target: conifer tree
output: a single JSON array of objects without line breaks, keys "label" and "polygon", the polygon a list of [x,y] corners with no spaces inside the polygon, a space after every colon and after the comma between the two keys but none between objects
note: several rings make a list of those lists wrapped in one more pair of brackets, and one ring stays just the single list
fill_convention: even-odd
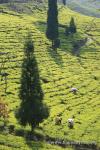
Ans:
[{"label": "conifer tree", "polygon": [[31,39],[30,35],[29,35],[25,45],[24,58],[24,60],[22,66],[22,70],[21,83],[20,92],[19,96],[21,100],[20,108],[17,111],[16,116],[18,119],[21,125],[26,126],[28,123],[31,127],[31,131],[33,131],[36,126],[41,122],[43,121],[43,119],[47,118],[49,114],[48,108],[43,104],[43,97],[44,95],[41,86],[39,78],[39,75],[37,63],[34,54],[34,48],[33,43]]},{"label": "conifer tree", "polygon": [[57,0],[48,0],[48,12],[47,16],[48,14],[47,21],[47,26],[46,35],[48,39],[52,41],[52,49],[54,46],[55,42],[58,38],[59,34],[58,27],[58,13],[57,4]]},{"label": "conifer tree", "polygon": [[69,29],[70,33],[74,34],[74,32],[75,34],[77,29],[76,28],[75,22],[73,17],[72,16],[70,23]]},{"label": "conifer tree", "polygon": [[66,5],[66,0],[62,0],[64,5]]},{"label": "conifer tree", "polygon": [[66,28],[65,33],[67,37],[70,33],[69,26],[66,26]]}]

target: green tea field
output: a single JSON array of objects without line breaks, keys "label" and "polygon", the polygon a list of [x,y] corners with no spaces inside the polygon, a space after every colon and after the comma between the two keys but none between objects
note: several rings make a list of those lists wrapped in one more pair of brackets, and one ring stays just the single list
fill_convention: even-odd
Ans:
[{"label": "green tea field", "polygon": [[[15,132],[10,134],[8,130],[0,131],[0,150],[32,150],[44,150],[48,149],[53,150],[64,150],[62,149],[71,150],[78,150],[70,147],[66,148],[63,148],[60,146],[48,144],[45,140],[41,141],[28,141],[24,136],[20,136],[21,132],[26,132],[30,130],[30,127],[28,126],[24,128],[20,126],[15,116],[16,107],[17,109],[20,104],[19,94],[21,73],[22,69],[24,46],[25,39],[27,36],[28,32],[31,32],[34,43],[35,51],[35,56],[38,66],[39,73],[41,86],[44,94],[44,101],[50,110],[50,114],[48,118],[38,125],[40,126],[35,130],[36,134],[44,137],[47,136],[54,138],[63,139],[67,141],[79,141],[89,143],[95,142],[100,148],[100,19],[82,15],[71,10],[63,6],[59,6],[59,25],[61,45],[56,51],[52,50],[51,46],[51,42],[47,39],[45,35],[46,27],[46,21],[47,17],[46,15],[47,7],[43,8],[34,10],[31,14],[25,13],[19,13],[9,9],[6,5],[1,5],[0,8],[4,10],[0,12],[0,79],[0,97],[8,104],[9,112],[9,121],[7,126],[14,125],[15,129]],[[72,16],[74,17],[77,27],[77,32],[73,35],[65,36],[65,30],[66,26],[69,22]],[[72,118],[70,117],[74,116],[74,129],[69,129],[67,122],[68,118]],[[55,119],[58,114],[62,119],[62,123],[59,125],[55,125]],[[83,42],[78,49],[73,48],[73,43]],[[2,78],[2,73],[7,73],[7,85],[5,85],[5,81],[3,77]],[[78,89],[77,94],[72,93],[71,90],[73,87]],[[3,122],[1,118],[0,122],[0,126],[2,126]],[[6,93],[4,92],[6,87]]]}]

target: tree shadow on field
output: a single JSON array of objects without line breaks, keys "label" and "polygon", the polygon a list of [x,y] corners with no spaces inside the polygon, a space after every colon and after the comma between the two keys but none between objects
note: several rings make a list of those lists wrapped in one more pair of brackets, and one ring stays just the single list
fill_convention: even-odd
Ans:
[{"label": "tree shadow on field", "polygon": [[38,133],[35,131],[32,133],[28,131],[25,137],[26,143],[32,150],[36,150],[34,149],[38,150],[44,147],[43,142],[44,140],[44,136],[42,134]]},{"label": "tree shadow on field", "polygon": [[37,149],[37,150],[43,148],[47,148],[45,147],[44,147],[43,142],[45,142],[45,144],[51,144],[52,146],[52,143],[57,146],[59,146],[59,148],[72,148],[74,150],[99,150],[96,144],[97,143],[86,143],[88,142],[84,143],[86,142],[83,143],[79,142],[79,144],[76,140],[76,142],[72,142],[72,143],[61,138],[61,139],[59,138],[51,137],[47,135],[45,136],[46,135],[42,135],[38,133],[34,132],[34,134],[35,135],[31,136],[31,140],[28,136],[27,143],[32,150]]},{"label": "tree shadow on field", "polygon": [[[62,58],[58,51],[57,50],[53,50],[52,48],[48,46],[47,48],[48,52],[55,62],[55,63],[61,67],[64,65],[62,65],[63,63]],[[38,30],[39,30],[44,33],[46,33],[46,29],[47,23],[40,21],[34,24],[36,25],[36,26]]]},{"label": "tree shadow on field", "polygon": [[[46,31],[47,23],[43,21],[39,21],[33,24],[37,25],[36,26],[39,31],[40,29],[40,31],[45,33]],[[59,24],[59,28],[66,29],[66,26],[61,24]]]},{"label": "tree shadow on field", "polygon": [[52,57],[56,64],[60,66],[62,69],[63,65],[63,62],[62,57],[59,53],[59,52],[56,51],[58,50],[53,50],[53,49],[48,47],[48,52],[51,57]]},{"label": "tree shadow on field", "polygon": [[[48,54],[52,57],[56,64],[60,66],[61,67],[63,67],[63,63],[62,58],[60,54],[62,54],[64,52],[66,52],[66,54],[69,54],[76,57],[80,65],[83,66],[83,60],[82,62],[83,58],[82,56],[84,53],[91,52],[96,52],[96,48],[93,48],[95,47],[87,44],[91,44],[91,38],[88,36],[84,34],[80,31],[77,31],[77,33],[68,35],[67,37],[65,33],[66,27],[66,25],[59,24],[59,36],[61,45],[60,46],[61,53],[59,51],[55,51],[51,49],[53,48],[48,47]],[[39,21],[35,23],[36,26],[38,30],[44,33],[44,34],[46,33],[46,29],[47,23],[43,21]]]},{"label": "tree shadow on field", "polygon": [[43,148],[43,146],[42,142],[38,141],[33,140],[35,139],[31,140],[33,139],[29,140],[31,139],[26,139],[26,143],[29,147],[30,148],[32,149],[30,150],[38,150],[42,148]]}]

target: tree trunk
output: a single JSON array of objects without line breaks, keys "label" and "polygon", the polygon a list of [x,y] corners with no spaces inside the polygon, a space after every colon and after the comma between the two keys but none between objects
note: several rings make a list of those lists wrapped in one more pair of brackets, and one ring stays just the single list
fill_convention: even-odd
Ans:
[{"label": "tree trunk", "polygon": [[54,41],[52,39],[52,49],[54,49]]},{"label": "tree trunk", "polygon": [[31,133],[35,132],[34,131],[34,127],[35,126],[31,125]]}]

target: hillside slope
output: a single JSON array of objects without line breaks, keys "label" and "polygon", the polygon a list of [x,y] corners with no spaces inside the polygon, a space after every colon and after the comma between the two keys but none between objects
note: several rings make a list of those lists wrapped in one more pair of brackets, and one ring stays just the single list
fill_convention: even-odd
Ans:
[{"label": "hillside slope", "polygon": [[[11,134],[7,131],[0,131],[1,134],[0,139],[0,148],[4,150],[5,149],[14,149],[14,144],[17,150],[19,144],[20,149],[25,149],[24,147],[32,149],[33,145],[29,141],[29,144],[24,138],[20,139],[20,133],[16,136],[17,131],[23,132],[23,128],[19,125],[15,117],[15,113],[16,107],[19,107],[20,102],[19,98],[19,94],[20,82],[23,58],[23,51],[25,38],[27,35],[28,31],[31,31],[35,47],[35,55],[38,65],[39,72],[41,85],[44,93],[44,101],[50,109],[50,114],[49,118],[39,125],[41,127],[36,129],[36,133],[41,134],[39,135],[63,139],[69,141],[95,142],[100,146],[100,108],[99,110],[100,103],[99,99],[100,99],[100,47],[100,35],[99,30],[100,24],[100,20],[78,14],[64,7],[59,7],[59,15],[60,25],[59,27],[60,31],[61,47],[55,52],[50,48],[51,44],[45,37],[46,21],[46,9],[32,9],[31,15],[22,13],[15,12],[10,10],[3,5],[0,6],[4,10],[0,14],[0,68],[1,73],[5,72],[8,73],[8,79],[7,92],[5,95],[5,81],[3,80],[0,81],[0,95],[8,104],[10,111],[9,125],[15,125],[15,132]],[[70,19],[73,15],[77,24],[78,32],[73,36],[66,37],[64,33],[65,31],[65,25],[69,23]],[[83,47],[73,53],[73,42],[76,42],[82,40],[87,37],[87,40]],[[75,120],[75,125],[73,130],[69,129],[67,125],[67,119],[73,116],[74,114]],[[63,148],[51,146],[46,143],[40,143],[39,149],[61,149]],[[62,118],[62,124],[59,126],[55,125],[55,118],[59,113]],[[75,95],[72,93],[70,91],[72,87],[78,88],[78,93]],[[29,127],[25,128],[25,133],[31,129]],[[12,138],[16,141],[12,144]],[[1,119],[0,126],[2,123]],[[16,145],[17,141],[18,145]]]},{"label": "hillside slope", "polygon": [[98,0],[73,0],[69,1],[71,0],[66,0],[66,4],[71,8],[74,10],[76,10],[78,12],[82,13],[86,15],[92,16],[100,18],[100,1]]}]

